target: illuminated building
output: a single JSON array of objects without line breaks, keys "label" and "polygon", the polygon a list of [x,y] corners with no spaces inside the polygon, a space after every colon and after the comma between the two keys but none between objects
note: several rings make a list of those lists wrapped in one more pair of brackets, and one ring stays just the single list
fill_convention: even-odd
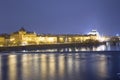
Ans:
[{"label": "illuminated building", "polygon": [[[91,40],[97,40],[97,35],[96,35],[92,33],[91,33],[87,35],[72,34],[64,34],[58,35],[44,34],[37,35],[37,34],[33,32],[29,32],[27,31],[23,28],[22,27],[19,31],[15,32],[10,35],[10,45],[9,43],[10,46],[25,45],[34,45],[38,44],[36,45],[43,44],[49,44],[64,43],[77,43],[75,42],[80,43],[81,43],[85,41],[90,39]],[[95,32],[94,30],[93,32]]]},{"label": "illuminated building", "polygon": [[21,28],[21,29],[17,31],[10,34],[8,38],[8,35],[7,38],[2,36],[0,38],[0,46],[5,46],[3,45],[8,46],[18,46],[33,45],[48,44],[53,44],[68,43],[83,43],[87,41],[88,42],[92,40],[94,41],[99,40],[100,42],[101,38],[102,40],[105,39],[100,37],[99,33],[95,30],[93,30],[87,34],[86,35],[84,34],[85,35],[77,34],[57,34],[59,35],[51,34],[39,34],[39,35],[34,32],[31,32],[27,31],[23,28]]},{"label": "illuminated building", "polygon": [[0,37],[0,45],[1,47],[5,45],[5,38],[1,36]]},{"label": "illuminated building", "polygon": [[87,34],[90,35],[95,35],[99,36],[99,32],[96,31],[98,30],[93,30]]},{"label": "illuminated building", "polygon": [[101,42],[106,41],[107,41],[107,38],[104,36],[102,36],[99,34],[100,33],[96,31],[98,30],[93,30],[87,34],[90,35],[95,35],[97,36],[92,38],[95,39]]},{"label": "illuminated building", "polygon": [[57,43],[57,37],[54,35],[38,35],[37,38],[36,42],[37,40],[37,44],[46,44]]},{"label": "illuminated building", "polygon": [[32,32],[28,32],[23,28],[22,27],[19,31],[15,32],[10,35],[10,44],[12,47],[12,45],[14,46],[17,45],[15,46],[20,45],[31,45],[36,44],[36,35],[37,37],[36,33]]},{"label": "illuminated building", "polygon": [[96,35],[86,35],[72,34],[68,34],[66,35],[58,35],[58,43],[77,43],[75,42],[80,43],[90,39],[92,40],[96,40]]}]

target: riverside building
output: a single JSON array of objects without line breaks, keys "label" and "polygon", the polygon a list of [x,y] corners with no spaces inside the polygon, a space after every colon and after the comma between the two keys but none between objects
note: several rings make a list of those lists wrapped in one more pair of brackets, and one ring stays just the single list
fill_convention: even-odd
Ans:
[{"label": "riverside building", "polygon": [[0,46],[18,46],[33,45],[48,44],[58,44],[62,43],[60,44],[65,43],[82,43],[88,40],[99,40],[98,36],[99,38],[99,36],[97,31],[93,30],[88,34],[80,35],[82,34],[57,34],[59,35],[51,34],[36,34],[35,32],[31,32],[27,31],[23,28],[19,29],[18,31],[14,32],[9,35],[9,38],[5,39],[7,38],[0,36]]}]

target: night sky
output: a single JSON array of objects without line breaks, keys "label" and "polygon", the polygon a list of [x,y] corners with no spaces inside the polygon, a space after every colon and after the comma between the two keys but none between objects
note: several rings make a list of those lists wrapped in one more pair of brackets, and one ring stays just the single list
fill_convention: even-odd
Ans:
[{"label": "night sky", "polygon": [[43,33],[62,34],[69,34],[67,33],[74,34],[81,34],[87,33],[93,29],[95,29],[104,35],[111,35],[120,34],[120,0],[0,0],[0,33],[10,33],[16,31],[22,27],[29,31],[34,31],[37,33]]}]

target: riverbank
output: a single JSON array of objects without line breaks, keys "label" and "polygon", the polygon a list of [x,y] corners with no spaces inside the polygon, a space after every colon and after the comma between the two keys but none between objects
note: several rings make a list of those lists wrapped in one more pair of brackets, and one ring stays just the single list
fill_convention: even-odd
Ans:
[{"label": "riverbank", "polygon": [[85,47],[98,46],[106,43],[61,43],[59,44],[45,44],[37,45],[33,45],[19,46],[12,46],[4,47],[0,47],[0,52],[5,51],[15,51],[28,50],[35,50],[48,49],[61,48],[67,48],[70,47],[70,48],[74,47],[72,48],[77,47]]}]

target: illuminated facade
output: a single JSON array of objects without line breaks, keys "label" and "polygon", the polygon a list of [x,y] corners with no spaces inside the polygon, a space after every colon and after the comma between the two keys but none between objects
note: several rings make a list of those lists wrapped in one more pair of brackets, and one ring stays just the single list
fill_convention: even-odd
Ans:
[{"label": "illuminated facade", "polygon": [[53,35],[39,35],[35,38],[38,38],[36,40],[37,44],[50,44],[57,43],[57,37]]},{"label": "illuminated facade", "polygon": [[16,32],[11,33],[8,40],[8,37],[7,39],[3,37],[0,37],[0,46],[5,46],[3,45],[8,46],[18,46],[33,45],[48,44],[52,44],[67,43],[82,43],[89,40],[98,40],[98,34],[95,30],[86,35],[74,34],[61,34],[57,35],[47,34],[41,34],[39,35],[34,32],[29,32],[27,31],[23,28],[22,28]]},{"label": "illuminated facade", "polygon": [[5,45],[5,38],[1,36],[0,37],[0,45],[1,47]]},{"label": "illuminated facade", "polygon": [[12,46],[13,44],[13,46],[22,45],[32,45],[36,44],[36,37],[37,37],[36,33],[32,32],[28,32],[23,28],[22,27],[19,31],[15,32],[10,35],[10,44],[8,45]]},{"label": "illuminated facade", "polygon": [[91,39],[92,40],[96,40],[96,35],[80,35],[77,34],[75,35],[76,34],[72,35],[67,34],[69,35],[59,35],[58,38],[58,43],[73,43],[78,42],[76,43],[81,43],[87,40]]},{"label": "illuminated facade", "polygon": [[98,30],[93,30],[87,34],[90,35],[95,35],[99,36],[99,32],[96,31]]}]

